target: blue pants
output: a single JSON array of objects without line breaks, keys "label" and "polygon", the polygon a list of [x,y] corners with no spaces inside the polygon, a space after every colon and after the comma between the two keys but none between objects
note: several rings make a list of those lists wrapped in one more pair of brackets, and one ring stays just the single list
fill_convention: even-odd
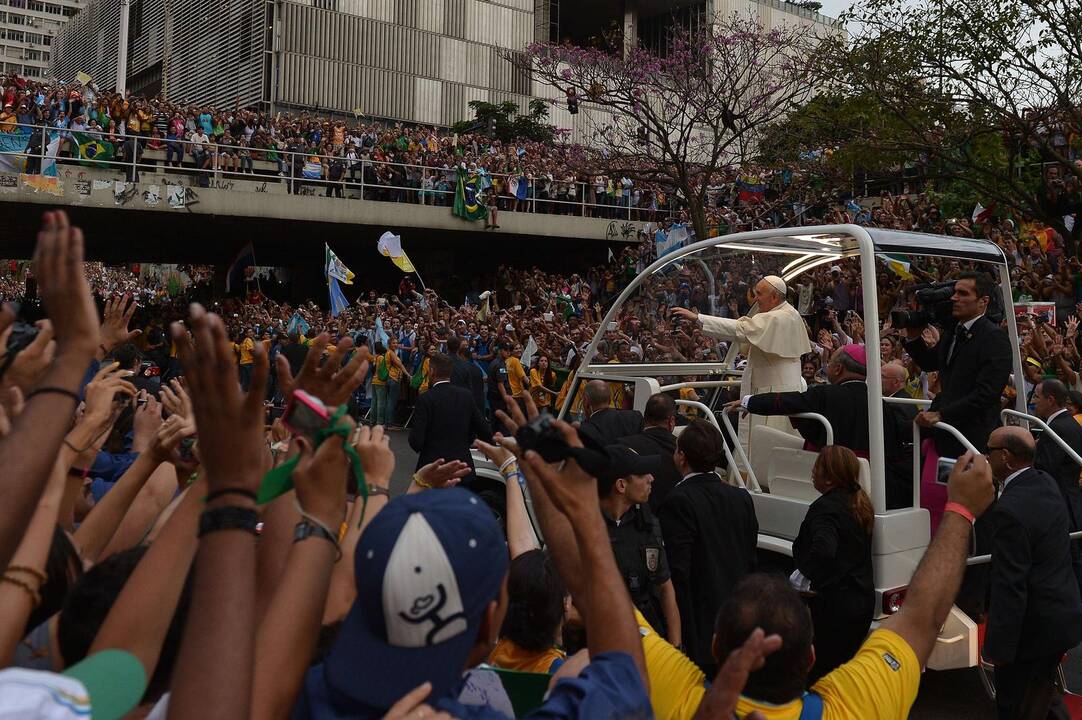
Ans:
[{"label": "blue pants", "polygon": [[389,379],[386,386],[386,399],[385,410],[386,424],[390,425],[395,423],[396,416],[396,410],[400,392],[400,383]]}]

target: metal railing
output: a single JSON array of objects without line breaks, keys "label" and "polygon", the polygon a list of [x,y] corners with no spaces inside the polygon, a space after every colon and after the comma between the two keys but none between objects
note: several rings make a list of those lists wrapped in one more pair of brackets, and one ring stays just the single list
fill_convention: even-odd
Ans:
[{"label": "metal railing", "polygon": [[[21,131],[30,130],[30,137],[44,129],[49,135],[34,152],[0,150],[0,156],[18,156],[37,163],[37,175],[48,162],[115,169],[124,173],[129,182],[138,182],[139,172],[154,171],[192,175],[219,183],[240,179],[284,183],[292,194],[315,194],[304,188],[325,188],[326,195],[343,197],[346,189],[359,191],[360,199],[449,207],[454,203],[457,181],[456,166],[449,168],[374,160],[366,156],[348,157],[344,154],[324,155],[314,152],[257,147],[130,134],[120,135],[96,129],[76,130],[45,125],[14,124]],[[658,222],[677,214],[678,209],[631,203],[631,196],[615,195],[609,200],[597,200],[596,183],[521,176],[486,172],[478,176],[490,180],[483,192],[485,203],[503,212],[565,215],[627,221]],[[112,144],[115,152],[123,152],[124,158],[96,159],[80,157],[72,133],[77,133]],[[510,178],[524,178],[529,184],[525,198],[509,193]],[[48,145],[59,135],[62,155],[48,155]],[[410,184],[396,184],[387,176],[399,172],[403,178],[412,175]],[[574,187],[574,193],[559,194],[558,188]],[[542,183],[547,183],[549,197],[541,195]],[[332,168],[342,176],[336,180],[329,177]],[[493,179],[501,185],[500,192],[494,192]],[[164,153],[164,157],[147,156],[147,152]],[[431,186],[421,184],[431,178]],[[227,189],[244,190],[239,185]],[[317,165],[319,176],[313,177]]]}]

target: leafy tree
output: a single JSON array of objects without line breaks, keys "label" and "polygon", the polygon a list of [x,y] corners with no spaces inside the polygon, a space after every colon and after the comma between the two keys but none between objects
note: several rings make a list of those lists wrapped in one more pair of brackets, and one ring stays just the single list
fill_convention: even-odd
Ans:
[{"label": "leafy tree", "polygon": [[506,57],[536,80],[564,96],[573,91],[590,138],[580,157],[582,172],[628,177],[638,182],[655,182],[677,189],[686,202],[698,238],[706,237],[708,188],[733,179],[740,170],[757,157],[766,129],[810,98],[814,90],[810,80],[818,42],[807,27],[762,28],[757,17],[734,15],[704,23],[696,29],[675,25],[662,53],[640,46],[626,51],[534,43],[523,53],[505,53]]},{"label": "leafy tree", "polygon": [[518,139],[552,143],[555,138],[555,128],[547,122],[549,110],[548,104],[544,100],[532,99],[529,104],[529,112],[524,115],[517,113],[518,107],[515,103],[508,101],[497,104],[476,100],[470,102],[469,106],[474,113],[474,119],[455,123],[452,127],[453,131],[460,134],[473,133],[488,133],[493,121],[496,129],[494,138],[505,142]]},{"label": "leafy tree", "polygon": [[1074,249],[1082,238],[1082,221],[1070,228],[1064,217],[1077,212],[1082,204],[1082,164],[1075,160],[1082,147],[1082,15],[1075,0],[861,0],[841,19],[859,30],[847,45],[837,40],[820,81],[827,86],[861,99],[885,118],[891,132],[877,135],[869,125],[850,140],[855,147],[922,162],[928,179],[955,192],[968,187],[973,199],[1042,221],[1062,234]]}]

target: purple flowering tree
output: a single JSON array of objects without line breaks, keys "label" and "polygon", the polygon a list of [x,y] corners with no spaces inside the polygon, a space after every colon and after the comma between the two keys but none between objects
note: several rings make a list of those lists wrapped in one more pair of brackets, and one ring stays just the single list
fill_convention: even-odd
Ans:
[{"label": "purple flowering tree", "polygon": [[703,24],[702,29],[673,28],[662,53],[638,46],[624,52],[538,43],[508,57],[538,83],[556,88],[562,99],[573,90],[589,137],[581,156],[583,172],[601,172],[615,178],[626,176],[640,184],[657,183],[674,188],[685,197],[697,238],[707,237],[706,213],[711,189],[729,182],[756,162],[765,130],[813,95],[812,76],[820,43],[808,28],[798,26],[766,29],[753,17],[735,15]]}]

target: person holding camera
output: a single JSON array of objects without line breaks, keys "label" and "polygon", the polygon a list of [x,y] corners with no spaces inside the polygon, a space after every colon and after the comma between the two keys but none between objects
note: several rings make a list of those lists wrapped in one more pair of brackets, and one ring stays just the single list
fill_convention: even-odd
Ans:
[{"label": "person holding camera", "polygon": [[905,328],[906,336],[905,349],[925,372],[938,371],[941,388],[929,407],[917,414],[915,421],[927,434],[922,446],[924,461],[922,476],[921,506],[930,510],[933,532],[941,517],[946,495],[945,487],[936,484],[938,457],[956,458],[965,452],[964,447],[948,432],[933,428],[938,421],[950,424],[978,449],[983,450],[990,432],[999,424],[1000,396],[1009,379],[1012,366],[1012,348],[1007,332],[986,316],[995,286],[990,276],[983,272],[963,272],[958,276],[950,299],[953,319],[945,324],[934,343],[927,342],[923,335],[929,323]]}]

